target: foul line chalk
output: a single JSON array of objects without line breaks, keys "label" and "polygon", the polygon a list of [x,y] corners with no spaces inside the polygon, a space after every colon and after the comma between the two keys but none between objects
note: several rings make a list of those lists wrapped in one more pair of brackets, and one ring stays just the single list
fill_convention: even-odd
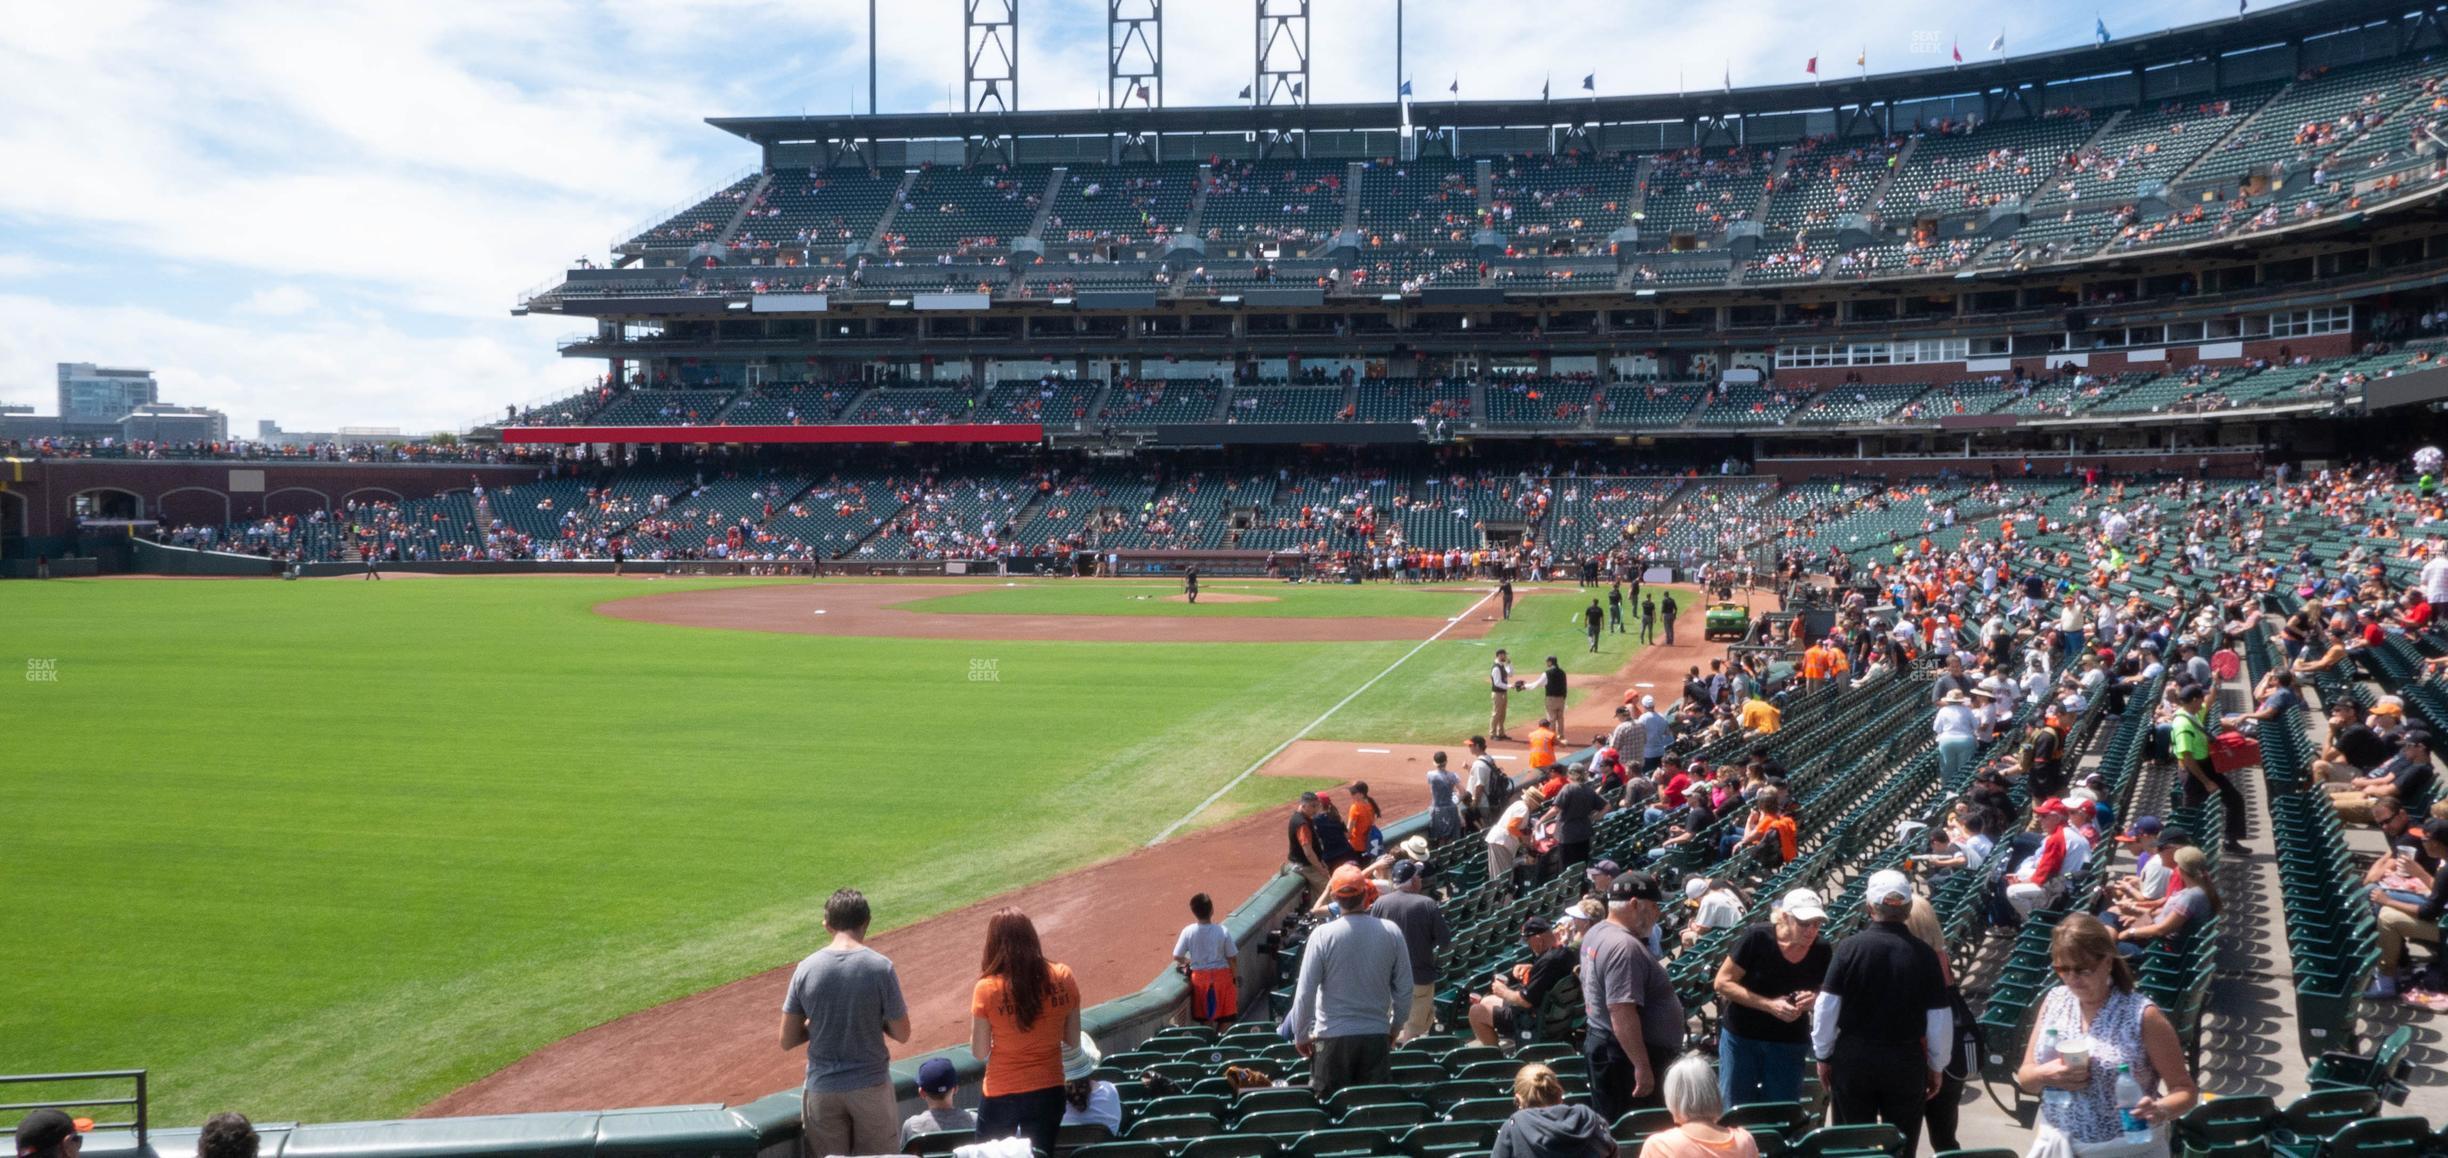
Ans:
[{"label": "foul line chalk", "polygon": [[[1299,740],[1432,643],[1443,637],[1459,622],[1459,618],[1447,623],[1391,664],[1259,759],[1181,818],[1166,827],[1147,843],[1152,846],[1167,839]],[[1491,590],[1463,614],[1468,616],[1495,595]]]}]

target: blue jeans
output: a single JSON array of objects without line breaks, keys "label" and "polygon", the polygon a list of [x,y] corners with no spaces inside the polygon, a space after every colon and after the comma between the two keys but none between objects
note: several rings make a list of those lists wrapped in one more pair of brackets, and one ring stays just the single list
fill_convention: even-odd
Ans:
[{"label": "blue jeans", "polygon": [[1940,736],[1936,742],[1941,785],[1955,786],[1961,774],[1967,770],[1978,747],[1978,741],[1975,737],[1958,735]]},{"label": "blue jeans", "polygon": [[1726,1107],[1769,1102],[1800,1102],[1803,1070],[1807,1057],[1807,1043],[1782,1043],[1741,1037],[1721,1027],[1719,1037],[1720,1085]]}]

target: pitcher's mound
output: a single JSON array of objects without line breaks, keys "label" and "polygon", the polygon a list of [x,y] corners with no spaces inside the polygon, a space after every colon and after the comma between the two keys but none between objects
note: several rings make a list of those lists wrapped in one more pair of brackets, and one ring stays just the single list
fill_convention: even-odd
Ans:
[{"label": "pitcher's mound", "polygon": [[[1200,601],[1204,603],[1249,603],[1280,602],[1279,598],[1270,596],[1220,592],[1201,592]],[[1163,601],[1175,603],[1189,603],[1187,594],[1177,594],[1163,597]]]}]

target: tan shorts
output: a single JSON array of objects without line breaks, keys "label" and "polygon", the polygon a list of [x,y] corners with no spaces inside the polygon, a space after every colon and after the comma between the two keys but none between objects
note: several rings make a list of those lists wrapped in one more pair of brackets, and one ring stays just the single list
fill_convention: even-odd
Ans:
[{"label": "tan shorts", "polygon": [[824,1094],[803,1088],[803,1124],[802,1154],[807,1158],[828,1158],[835,1155],[895,1154],[900,1147],[896,1117],[897,1102],[892,1084],[888,1082],[864,1089]]},{"label": "tan shorts", "polygon": [[1433,1026],[1435,988],[1434,984],[1415,984],[1409,1014],[1401,1032],[1402,1039],[1406,1041],[1422,1036],[1430,1032]]}]

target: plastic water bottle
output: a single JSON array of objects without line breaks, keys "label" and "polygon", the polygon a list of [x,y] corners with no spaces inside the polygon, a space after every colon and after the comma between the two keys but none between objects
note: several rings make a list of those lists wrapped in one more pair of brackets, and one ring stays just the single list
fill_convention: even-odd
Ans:
[{"label": "plastic water bottle", "polygon": [[[2042,1090],[2041,1099],[2044,1112],[2065,1109],[2071,1104],[2071,1092],[2063,1088],[2049,1085]],[[2045,1032],[2046,1052],[2053,1055],[2057,1054],[2058,1030],[2050,1029]]]},{"label": "plastic water bottle", "polygon": [[2123,1140],[2128,1143],[2148,1143],[2151,1139],[2151,1126],[2134,1111],[2143,1096],[2140,1086],[2132,1074],[2130,1064],[2120,1064],[2115,1089]]}]

